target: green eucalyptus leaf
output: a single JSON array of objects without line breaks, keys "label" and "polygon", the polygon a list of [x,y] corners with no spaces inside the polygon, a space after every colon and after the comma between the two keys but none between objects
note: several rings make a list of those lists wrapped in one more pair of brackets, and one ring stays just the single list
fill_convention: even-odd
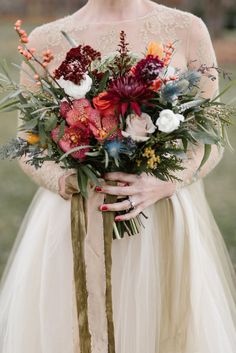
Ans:
[{"label": "green eucalyptus leaf", "polygon": [[88,156],[95,157],[100,155],[100,152],[98,151],[94,152],[86,152],[85,154]]},{"label": "green eucalyptus leaf", "polygon": [[18,108],[19,100],[17,99],[18,100],[11,101],[2,105],[1,107],[0,105],[0,110],[3,111],[5,111],[6,108],[12,107],[12,110],[18,110]]},{"label": "green eucalyptus leaf", "polygon": [[31,130],[37,126],[38,124],[38,118],[36,118],[38,117],[34,118],[28,121],[22,125],[21,124],[21,129],[24,130]]},{"label": "green eucalyptus leaf", "polygon": [[104,148],[105,158],[105,169],[107,169],[109,164],[109,157],[108,153]]},{"label": "green eucalyptus leaf", "polygon": [[193,131],[191,134],[194,139],[198,142],[206,144],[215,144],[219,142],[219,137],[215,135],[212,135],[204,131]]},{"label": "green eucalyptus leaf", "polygon": [[47,136],[45,132],[43,124],[42,123],[37,127],[39,127],[39,131],[40,141],[42,145],[46,144],[47,140]]},{"label": "green eucalyptus leaf", "polygon": [[28,65],[26,66],[29,66],[32,71],[36,74],[37,74],[37,72],[36,68],[32,65],[30,61],[23,57],[24,62]]},{"label": "green eucalyptus leaf", "polygon": [[93,146],[89,145],[81,145],[83,146],[79,146],[72,149],[67,152],[61,156],[60,161],[64,159],[71,154],[87,148],[91,148]]},{"label": "green eucalyptus leaf", "polygon": [[204,149],[204,154],[202,160],[198,169],[199,172],[200,170],[204,164],[205,164],[209,157],[211,152],[211,144],[205,144]]},{"label": "green eucalyptus leaf", "polygon": [[98,91],[101,92],[105,90],[107,83],[107,82],[109,78],[109,74],[110,76],[108,69],[103,76],[103,77],[99,85]]},{"label": "green eucalyptus leaf", "polygon": [[88,176],[85,174],[84,174],[82,169],[80,167],[77,171],[77,178],[79,189],[83,197],[88,198],[87,186],[88,184]]},{"label": "green eucalyptus leaf", "polygon": [[188,144],[188,140],[186,138],[182,138],[182,142],[185,153],[187,150]]},{"label": "green eucalyptus leaf", "polygon": [[51,131],[56,127],[57,123],[57,117],[54,115],[50,117],[45,121],[45,130],[47,131]]},{"label": "green eucalyptus leaf", "polygon": [[64,134],[65,128],[66,123],[64,119],[60,125],[58,137],[58,141],[62,138]]},{"label": "green eucalyptus leaf", "polygon": [[83,171],[94,184],[98,186],[100,185],[100,183],[94,171],[87,165],[83,165],[82,168]]},{"label": "green eucalyptus leaf", "polygon": [[234,80],[230,82],[223,90],[224,91],[222,91],[211,101],[212,103],[216,101],[228,91],[234,86],[236,85],[236,80]]}]

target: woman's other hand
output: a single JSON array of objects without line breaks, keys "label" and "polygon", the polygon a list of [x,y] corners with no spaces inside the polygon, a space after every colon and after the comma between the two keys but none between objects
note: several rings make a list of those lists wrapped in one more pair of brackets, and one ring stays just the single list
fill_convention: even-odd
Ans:
[{"label": "woman's other hand", "polygon": [[[154,176],[148,175],[145,172],[140,175],[130,174],[120,172],[106,173],[104,179],[107,181],[115,181],[119,183],[118,185],[114,186],[106,184],[101,187],[97,187],[95,191],[107,194],[116,195],[125,199],[123,201],[110,204],[104,204],[100,206],[100,211],[120,211],[124,210],[128,211],[131,207],[131,203],[136,206],[125,214],[117,216],[114,220],[119,221],[128,220],[135,217],[147,207],[164,198],[172,196],[176,189],[176,185],[175,182],[167,181],[163,181]],[[125,186],[119,186],[122,182]]]}]

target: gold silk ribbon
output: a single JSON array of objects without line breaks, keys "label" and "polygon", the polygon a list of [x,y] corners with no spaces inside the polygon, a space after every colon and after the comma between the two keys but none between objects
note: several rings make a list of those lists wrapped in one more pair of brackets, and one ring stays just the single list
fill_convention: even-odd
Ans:
[{"label": "gold silk ribbon", "polygon": [[[93,186],[89,186],[89,196],[86,201],[81,194],[74,194],[72,198],[71,207],[71,231],[73,255],[75,292],[76,301],[77,319],[76,325],[78,328],[79,353],[115,353],[115,343],[113,317],[112,302],[112,280],[111,276],[112,266],[112,255],[113,225],[114,215],[111,211],[102,213],[99,209],[99,206],[104,203],[104,194],[95,192]],[[116,196],[108,196],[106,202],[112,203],[116,200]]]},{"label": "gold silk ribbon", "polygon": [[84,247],[84,243],[87,231],[87,222],[86,201],[81,194],[73,194],[71,204],[71,229],[72,243],[73,255],[74,273],[74,277],[76,296],[77,317],[78,321],[80,342],[80,353],[91,353],[91,335],[89,330],[88,315],[88,294],[87,290],[85,260]]}]

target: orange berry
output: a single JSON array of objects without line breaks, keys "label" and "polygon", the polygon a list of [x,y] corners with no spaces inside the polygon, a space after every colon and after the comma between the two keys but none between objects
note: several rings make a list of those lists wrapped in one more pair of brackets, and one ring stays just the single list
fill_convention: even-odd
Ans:
[{"label": "orange berry", "polygon": [[35,80],[39,80],[40,76],[37,74],[35,74],[34,77]]},{"label": "orange berry", "polygon": [[22,25],[23,21],[19,19],[15,22],[15,26],[18,27]]},{"label": "orange berry", "polygon": [[32,56],[29,52],[26,57],[26,58],[28,61],[32,59]]},{"label": "orange berry", "polygon": [[29,41],[28,37],[21,37],[21,40],[19,40],[23,43],[28,43]]},{"label": "orange berry", "polygon": [[41,86],[43,84],[39,81],[37,81],[36,84],[37,86]]},{"label": "orange berry", "polygon": [[43,62],[43,64],[42,64],[44,68],[46,68],[48,64],[47,62]]}]

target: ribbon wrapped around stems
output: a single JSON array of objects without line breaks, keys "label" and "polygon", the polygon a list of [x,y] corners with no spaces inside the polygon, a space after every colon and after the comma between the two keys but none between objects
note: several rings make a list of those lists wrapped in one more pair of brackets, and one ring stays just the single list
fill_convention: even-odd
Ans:
[{"label": "ribbon wrapped around stems", "polygon": [[[93,353],[93,347],[97,343],[93,342],[93,332],[90,332],[91,320],[89,316],[89,293],[88,289],[89,285],[87,281],[86,266],[85,246],[88,227],[88,201],[79,193],[77,193],[72,196],[71,207],[71,230],[73,257],[74,269],[74,276],[76,303],[79,338],[80,353]],[[103,244],[105,287],[105,303],[107,336],[107,353],[115,353],[115,344],[113,319],[112,300],[111,269],[112,271],[112,251],[114,212],[108,212],[102,214],[103,222]],[[116,196],[111,196],[109,195],[105,201],[110,203],[116,201]],[[95,308],[93,308],[93,315],[96,315]],[[95,271],[90,277],[91,282],[91,276],[96,276]],[[102,293],[102,290],[98,289],[98,293]],[[99,205],[93,205],[94,208]]]}]

